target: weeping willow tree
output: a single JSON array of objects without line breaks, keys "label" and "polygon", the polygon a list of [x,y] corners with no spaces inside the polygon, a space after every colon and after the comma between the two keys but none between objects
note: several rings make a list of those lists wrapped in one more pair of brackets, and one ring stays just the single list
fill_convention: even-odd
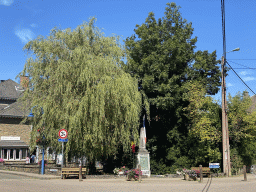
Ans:
[{"label": "weeping willow tree", "polygon": [[[61,30],[57,28],[52,29],[50,35],[46,38],[40,36],[36,39],[27,43],[23,49],[32,55],[26,62],[23,70],[18,76],[25,75],[29,77],[29,88],[26,90],[22,99],[30,102],[30,107],[37,106],[32,109],[35,117],[32,123],[34,128],[31,134],[31,147],[33,148],[36,143],[36,130],[40,129],[41,135],[44,134],[47,141],[49,141],[49,145],[54,147],[58,150],[61,145],[58,141],[58,130],[65,128],[68,132],[68,141],[66,145],[65,153],[75,155],[85,155],[90,159],[94,159],[102,155],[115,155],[119,146],[123,146],[124,151],[130,151],[130,140],[132,136],[138,142],[139,119],[141,108],[141,95],[138,90],[138,83],[128,74],[124,72],[121,68],[124,52],[120,43],[118,36],[106,37],[98,28],[94,26],[95,18],[92,18],[88,23],[84,23],[73,30],[69,29]],[[42,106],[43,113],[39,110]]]}]

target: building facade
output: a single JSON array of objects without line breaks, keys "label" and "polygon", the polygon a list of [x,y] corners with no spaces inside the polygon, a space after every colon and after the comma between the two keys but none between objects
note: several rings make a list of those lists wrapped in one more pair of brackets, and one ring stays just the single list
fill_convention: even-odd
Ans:
[{"label": "building facade", "polygon": [[27,156],[29,156],[29,147],[31,127],[29,124],[21,124],[21,122],[24,118],[24,117],[28,115],[28,110],[25,110],[18,98],[22,96],[24,89],[21,85],[9,79],[10,80],[0,80],[0,158],[4,159],[4,161],[26,161]]}]

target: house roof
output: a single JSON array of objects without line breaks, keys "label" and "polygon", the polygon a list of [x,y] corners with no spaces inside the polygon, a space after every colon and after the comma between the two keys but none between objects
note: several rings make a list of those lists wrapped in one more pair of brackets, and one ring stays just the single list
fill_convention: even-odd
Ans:
[{"label": "house roof", "polygon": [[17,83],[10,79],[6,80],[1,80],[0,83],[0,99],[7,100],[14,100],[18,99],[18,98],[23,91],[22,87]]},{"label": "house roof", "polygon": [[6,80],[0,80],[0,100],[8,100],[17,101],[13,103],[8,105],[0,105],[0,117],[11,118],[23,118],[29,114],[29,110],[24,110],[24,108],[22,102],[17,100],[18,98],[22,96],[23,92],[23,88],[17,83],[10,79]]},{"label": "house roof", "polygon": [[13,118],[24,118],[24,116],[28,116],[29,114],[29,110],[25,110],[23,106],[22,101],[17,101],[3,108],[0,108],[0,117]]}]

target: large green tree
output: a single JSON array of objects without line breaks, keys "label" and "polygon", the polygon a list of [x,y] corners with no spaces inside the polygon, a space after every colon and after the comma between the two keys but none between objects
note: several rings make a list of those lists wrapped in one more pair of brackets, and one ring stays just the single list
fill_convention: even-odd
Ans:
[{"label": "large green tree", "polygon": [[230,94],[228,97],[228,110],[229,132],[231,152],[234,152],[234,154],[231,154],[231,161],[235,160],[240,157],[242,158],[243,164],[250,165],[256,160],[256,122],[256,111],[251,109],[255,108],[252,107],[253,103],[247,92],[246,91],[242,93],[237,93],[233,98]]},{"label": "large green tree", "polygon": [[221,108],[216,101],[213,101],[212,97],[206,95],[206,91],[202,84],[196,81],[192,82],[188,82],[184,87],[186,87],[188,91],[184,95],[184,100],[189,101],[189,105],[183,109],[191,124],[188,125],[188,134],[187,141],[183,144],[188,146],[188,154],[190,158],[193,162],[193,164],[205,163],[206,164],[210,162],[220,162],[222,155],[220,151],[222,134],[221,130]]},{"label": "large green tree", "polygon": [[[179,161],[179,166],[184,166],[188,162],[186,157],[189,149],[183,146],[187,139],[188,129],[190,122],[183,110],[189,104],[189,100],[184,100],[183,94],[189,90],[185,86],[186,82],[191,81],[199,81],[203,86],[208,94],[214,94],[218,92],[220,84],[220,70],[217,64],[219,63],[216,59],[216,52],[208,53],[208,51],[199,51],[195,52],[197,37],[192,38],[193,32],[192,23],[188,23],[181,15],[179,8],[175,3],[167,3],[166,10],[163,18],[155,19],[154,13],[150,12],[143,25],[136,25],[135,34],[127,38],[125,42],[127,54],[127,65],[123,65],[125,70],[138,79],[139,88],[147,97],[150,104],[150,125],[147,123],[147,135],[149,139],[148,146],[151,153],[152,166],[153,172],[160,169],[164,171],[168,171],[168,167]],[[159,162],[161,162],[161,168]]]},{"label": "large green tree", "polygon": [[[138,136],[139,120],[141,108],[141,95],[138,90],[137,81],[128,74],[122,70],[120,66],[124,55],[124,50],[121,45],[117,36],[106,37],[98,28],[94,26],[95,19],[93,17],[89,22],[78,26],[75,30],[67,29],[63,30],[54,28],[46,39],[41,36],[25,45],[24,49],[33,55],[26,62],[24,69],[20,75],[27,75],[29,78],[29,86],[22,99],[26,101],[30,101],[30,107],[37,106],[32,109],[35,116],[33,123],[34,127],[31,137],[31,147],[35,146],[36,132],[35,130],[40,129],[41,134],[44,134],[50,146],[59,149],[61,145],[58,141],[58,130],[65,129],[68,131],[68,139],[65,152],[75,156],[84,155],[91,159],[95,159],[103,155],[115,155],[118,149],[121,145],[123,151],[130,151],[130,140],[131,136],[138,142]],[[44,114],[40,114],[41,106]]]}]

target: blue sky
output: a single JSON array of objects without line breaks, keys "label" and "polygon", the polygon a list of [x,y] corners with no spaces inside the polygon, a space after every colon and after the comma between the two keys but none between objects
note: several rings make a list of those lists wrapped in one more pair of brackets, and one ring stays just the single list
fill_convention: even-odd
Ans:
[{"label": "blue sky", "polygon": [[[122,36],[124,39],[134,34],[135,25],[144,23],[149,12],[154,12],[156,19],[164,16],[166,3],[173,1],[159,0],[73,0],[18,0],[0,0],[0,80],[12,79],[18,82],[15,78],[23,68],[28,57],[22,49],[26,43],[40,35],[45,37],[49,35],[51,29],[56,26],[62,29],[69,28],[73,29],[87,20],[94,15],[97,19],[96,26],[104,29],[103,31],[107,36],[113,33]],[[256,61],[256,41],[254,36],[256,29],[256,1],[252,0],[233,0],[226,2],[225,6],[226,10],[226,43],[227,51],[240,47],[240,52],[227,53],[227,60],[240,76],[255,93],[256,91],[256,71],[245,67],[254,68]],[[223,52],[222,45],[221,1],[222,0],[176,0],[175,3],[181,7],[182,17],[191,22],[194,29],[194,36],[198,36],[197,50],[207,50],[210,52],[217,50],[218,58],[221,58]],[[230,70],[227,80],[227,90],[233,95],[240,91],[248,90],[250,95],[254,94],[245,87],[239,78]],[[221,98],[217,95],[217,99]]]}]

